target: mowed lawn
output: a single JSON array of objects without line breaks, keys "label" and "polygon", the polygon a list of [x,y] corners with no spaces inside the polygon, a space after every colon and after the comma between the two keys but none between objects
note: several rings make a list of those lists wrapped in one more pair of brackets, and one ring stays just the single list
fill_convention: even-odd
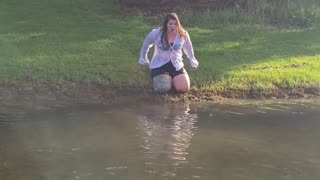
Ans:
[{"label": "mowed lawn", "polygon": [[[136,66],[143,40],[149,31],[160,26],[162,22],[148,24],[140,14],[134,11],[127,12],[113,0],[72,0],[68,1],[58,0],[52,1],[34,0],[30,3],[19,0],[1,0],[0,6],[0,86],[22,86],[27,85],[38,86],[71,83],[97,83],[104,86],[118,86],[137,89],[150,88],[150,78],[148,68],[142,69]],[[249,93],[262,93],[262,95],[271,96],[280,92],[289,94],[303,89],[315,93],[320,92],[320,27],[316,26],[300,29],[280,29],[264,26],[238,22],[223,25],[208,21],[201,23],[185,15],[181,15],[181,21],[189,32],[194,46],[195,53],[200,65],[198,70],[189,72],[194,91],[210,93],[218,95],[245,96]],[[188,61],[185,57],[185,63],[187,70],[189,70]]]}]

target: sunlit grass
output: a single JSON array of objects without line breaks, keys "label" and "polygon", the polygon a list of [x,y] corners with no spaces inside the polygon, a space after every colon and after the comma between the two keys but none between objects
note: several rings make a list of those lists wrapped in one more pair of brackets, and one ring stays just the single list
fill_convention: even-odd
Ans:
[{"label": "sunlit grass", "polygon": [[250,93],[265,93],[266,96],[273,94],[279,93],[279,91],[286,91],[286,93],[294,93],[300,88],[318,91],[320,86],[320,63],[319,65],[320,55],[316,56],[308,56],[296,58],[276,59],[263,63],[254,64],[240,67],[227,73],[224,77],[223,81],[219,81],[211,84],[202,86],[201,90],[206,91],[213,92],[217,94],[222,94],[226,91],[236,91],[246,93],[242,96],[250,96]]},{"label": "sunlit grass", "polygon": [[[24,7],[18,6],[20,9],[13,12],[8,12],[17,6],[14,1],[1,2],[6,5],[2,12],[7,12],[7,16],[0,19],[0,24],[7,24],[0,29],[0,72],[1,70],[0,82],[7,84],[32,83],[35,84],[48,83],[62,83],[66,81],[88,82],[92,81],[104,84],[132,84],[139,79],[148,79],[144,76],[143,71],[136,71],[135,66],[137,57],[136,54],[140,47],[132,43],[138,44],[142,43],[146,31],[140,32],[146,25],[137,21],[133,17],[130,21],[119,20],[103,11],[112,9],[110,7],[113,3],[106,4],[101,1],[95,1],[95,3],[84,1],[88,6],[79,8],[76,1],[73,3],[61,1],[57,2],[43,2],[39,1],[28,4]],[[58,6],[59,15],[55,16],[57,12],[52,12],[52,6]],[[31,13],[28,17],[24,17],[34,7],[38,14]],[[44,17],[44,13],[50,13]],[[128,74],[132,75],[128,79]],[[94,5],[92,10],[90,6]],[[143,36],[136,36],[140,34]]]},{"label": "sunlit grass", "polygon": [[[150,78],[148,69],[140,69],[136,66],[143,40],[148,32],[153,28],[157,28],[162,22],[155,24],[145,23],[138,14],[128,16],[114,1],[95,0],[49,1],[35,0],[29,3],[21,3],[17,0],[5,0],[0,2],[0,84],[21,86],[28,84],[36,86],[62,84],[70,82],[85,83],[96,83],[107,86],[117,86],[135,88],[150,88]],[[195,71],[189,71],[193,87],[200,91],[221,94],[228,89],[236,93],[249,92],[253,89],[259,89],[266,93],[278,88],[290,90],[298,87],[315,88],[320,87],[320,35],[320,31],[318,26],[309,29],[281,30],[251,24],[249,20],[238,21],[227,12],[215,17],[205,16],[201,21],[184,11],[180,18],[189,32],[194,45],[195,54],[200,63],[199,69]],[[189,70],[188,62],[185,58],[186,69]],[[205,24],[205,22],[211,20],[215,22]]]}]

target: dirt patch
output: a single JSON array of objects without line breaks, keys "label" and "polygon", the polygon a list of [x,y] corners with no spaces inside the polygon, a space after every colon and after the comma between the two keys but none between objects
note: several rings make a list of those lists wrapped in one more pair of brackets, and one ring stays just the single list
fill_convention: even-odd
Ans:
[{"label": "dirt patch", "polygon": [[20,104],[24,102],[58,102],[62,104],[82,103],[89,104],[91,103],[96,104],[109,104],[123,102],[130,100],[140,102],[141,100],[154,102],[155,101],[161,102],[170,101],[174,102],[189,101],[219,101],[223,99],[277,99],[308,98],[318,96],[320,96],[320,88],[306,88],[300,87],[293,89],[288,89],[280,88],[270,90],[262,89],[239,90],[235,89],[226,89],[221,92],[202,91],[196,88],[192,88],[188,93],[180,94],[173,91],[167,94],[158,94],[147,88],[120,87],[118,86],[111,87],[93,83],[89,84],[84,84],[69,83],[62,85],[35,87],[12,87],[0,87],[0,105],[13,104]]},{"label": "dirt patch", "polygon": [[0,105],[8,105],[19,104],[29,102],[51,102],[53,103],[57,102],[60,104],[73,104],[77,103],[94,104],[111,104],[135,99],[144,100],[160,101],[164,99],[160,96],[151,94],[151,91],[143,90],[135,88],[126,88],[118,86],[106,86],[99,84],[93,83],[87,84],[68,83],[52,86],[50,85],[38,87],[26,86],[8,86],[0,88]]}]

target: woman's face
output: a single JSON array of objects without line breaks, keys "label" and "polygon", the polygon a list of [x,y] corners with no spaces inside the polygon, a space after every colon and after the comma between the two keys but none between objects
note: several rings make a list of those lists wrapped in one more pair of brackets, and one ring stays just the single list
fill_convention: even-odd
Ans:
[{"label": "woman's face", "polygon": [[178,27],[178,24],[176,20],[170,19],[172,20],[169,20],[167,24],[167,28],[168,32],[176,32]]}]

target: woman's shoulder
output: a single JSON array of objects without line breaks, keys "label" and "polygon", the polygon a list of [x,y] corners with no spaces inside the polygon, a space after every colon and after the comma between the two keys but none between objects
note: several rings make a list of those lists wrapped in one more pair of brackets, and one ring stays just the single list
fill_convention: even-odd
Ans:
[{"label": "woman's shoulder", "polygon": [[160,33],[162,28],[160,26],[159,28],[155,28],[151,30],[151,32],[156,33]]},{"label": "woman's shoulder", "polygon": [[152,29],[150,32],[151,35],[155,37],[160,35],[161,33],[161,28],[154,28],[156,29]]},{"label": "woman's shoulder", "polygon": [[187,29],[183,29],[183,31],[185,35],[189,34]]},{"label": "woman's shoulder", "polygon": [[181,31],[180,36],[184,38],[188,35],[188,31],[187,30],[183,28],[184,29],[181,29],[180,33]]}]

